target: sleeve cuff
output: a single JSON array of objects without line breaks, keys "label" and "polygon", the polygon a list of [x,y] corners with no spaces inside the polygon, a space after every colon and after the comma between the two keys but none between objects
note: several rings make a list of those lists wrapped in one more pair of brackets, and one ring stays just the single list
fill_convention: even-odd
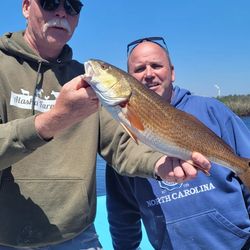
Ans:
[{"label": "sleeve cuff", "polygon": [[17,125],[17,140],[19,140],[27,149],[32,150],[33,150],[45,144],[49,141],[53,139],[53,138],[46,140],[42,139],[37,132],[35,126],[35,116],[33,116],[28,118],[20,120],[19,121]]}]

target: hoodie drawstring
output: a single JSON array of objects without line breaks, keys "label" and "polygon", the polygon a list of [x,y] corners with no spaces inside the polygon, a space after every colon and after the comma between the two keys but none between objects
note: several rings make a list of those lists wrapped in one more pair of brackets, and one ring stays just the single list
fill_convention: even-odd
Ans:
[{"label": "hoodie drawstring", "polygon": [[39,77],[42,64],[42,61],[37,62],[39,63],[37,73],[36,79],[35,86],[33,94],[32,105],[32,109],[31,107],[32,111],[32,115],[35,115],[35,103],[37,91],[37,88],[39,84]]}]

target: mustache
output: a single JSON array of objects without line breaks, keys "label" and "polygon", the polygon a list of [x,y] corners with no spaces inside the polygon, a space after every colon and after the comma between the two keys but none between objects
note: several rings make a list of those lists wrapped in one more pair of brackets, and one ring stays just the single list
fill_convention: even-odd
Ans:
[{"label": "mustache", "polygon": [[45,31],[50,27],[55,27],[64,29],[70,34],[72,33],[71,28],[67,20],[65,19],[58,18],[54,18],[45,23],[44,27],[44,31]]}]

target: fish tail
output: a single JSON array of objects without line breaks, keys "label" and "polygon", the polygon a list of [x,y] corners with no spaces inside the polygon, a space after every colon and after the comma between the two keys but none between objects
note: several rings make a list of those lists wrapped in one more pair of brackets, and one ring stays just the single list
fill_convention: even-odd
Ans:
[{"label": "fish tail", "polygon": [[243,183],[249,190],[250,192],[250,160],[248,160],[247,163],[248,165],[245,171],[241,173],[238,174],[239,177]]}]

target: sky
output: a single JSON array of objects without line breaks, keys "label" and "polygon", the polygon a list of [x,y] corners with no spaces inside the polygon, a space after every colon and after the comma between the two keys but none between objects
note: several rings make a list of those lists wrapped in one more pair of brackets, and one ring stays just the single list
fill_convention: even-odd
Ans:
[{"label": "sky", "polygon": [[[68,44],[73,48],[74,58],[82,62],[92,58],[104,60],[126,70],[126,45],[130,42],[139,38],[150,36],[162,36],[166,41],[175,70],[176,79],[174,84],[187,89],[196,95],[208,96],[250,94],[250,0],[156,0],[152,1],[146,0],[83,0],[84,6],[82,10],[79,23],[74,35]],[[17,31],[25,28],[25,21],[21,9],[22,0],[1,1],[0,16],[0,36],[8,31]]]}]

